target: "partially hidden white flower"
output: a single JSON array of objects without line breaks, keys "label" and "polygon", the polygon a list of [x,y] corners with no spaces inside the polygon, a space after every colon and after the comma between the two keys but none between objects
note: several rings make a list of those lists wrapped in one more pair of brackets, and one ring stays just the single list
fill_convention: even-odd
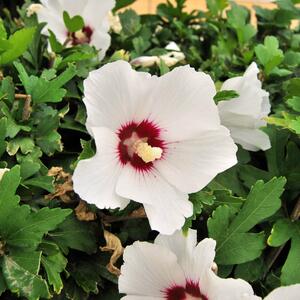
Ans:
[{"label": "partially hidden white flower", "polygon": [[234,90],[238,92],[239,97],[226,101],[221,101],[218,103],[218,107],[222,124],[230,130],[232,137],[236,143],[241,145],[244,149],[252,151],[265,150],[269,149],[271,147],[268,135],[259,128],[266,125],[266,121],[264,119],[270,112],[269,93],[262,89],[262,85],[260,81],[257,77],[259,71],[255,61],[246,70],[243,76],[231,78],[225,81],[221,89],[222,90]]},{"label": "partially hidden white flower", "polygon": [[5,168],[0,168],[0,182],[5,172],[9,171],[11,169]]},{"label": "partially hidden white flower", "polygon": [[160,60],[158,56],[141,56],[134,59],[130,62],[131,64],[131,65],[135,66],[150,67],[156,64],[159,64]]},{"label": "partially hidden white flower", "polygon": [[181,51],[178,45],[173,41],[172,41],[164,48],[167,50],[171,51],[175,51],[179,52]]},{"label": "partially hidden white flower", "polygon": [[184,53],[183,53],[175,42],[171,42],[164,48],[169,51],[171,51],[166,54],[158,56],[141,56],[136,58],[131,61],[131,65],[135,66],[150,67],[156,64],[159,65],[161,60],[169,67],[176,65],[178,62],[182,61],[186,58],[185,57]]},{"label": "partially hidden white flower", "polygon": [[263,299],[266,300],[299,300],[300,298],[300,284],[293,284],[295,285],[286,286],[277,288],[271,292],[268,296]]},{"label": "partially hidden white flower", "polygon": [[[68,39],[70,39],[69,45],[75,45],[85,43],[95,46],[100,51],[99,58],[102,59],[105,55],[106,50],[109,48],[111,40],[109,33],[108,35],[109,28],[108,13],[115,5],[115,0],[107,0],[103,1],[95,0],[88,0],[84,1],[80,0],[41,0],[42,6],[37,12],[39,22],[46,22],[47,26],[43,30],[44,34],[49,35],[48,29],[52,30],[59,42],[63,43]],[[79,15],[83,18],[85,25],[83,29],[75,33],[70,34],[67,29],[64,23],[63,16],[63,11],[67,11],[71,17]]]},{"label": "partially hidden white flower", "polygon": [[175,65],[179,62],[184,60],[185,58],[185,56],[183,52],[179,52],[173,51],[164,55],[159,56],[159,59],[163,61],[168,67],[171,67]]},{"label": "partially hidden white flower", "polygon": [[217,276],[212,270],[216,243],[213,239],[207,238],[197,244],[197,235],[195,230],[189,230],[188,235],[184,236],[180,231],[175,232],[172,236],[158,235],[154,243],[142,242],[137,241],[132,245],[125,248],[124,255],[124,263],[121,269],[121,274],[119,278],[119,292],[127,295],[121,299],[124,300],[233,300],[260,299],[254,295],[252,287],[246,281],[239,279],[224,279]]},{"label": "partially hidden white flower", "polygon": [[118,14],[114,14],[110,11],[108,14],[108,19],[110,27],[112,31],[118,34],[122,31],[122,25]]},{"label": "partially hidden white flower", "polygon": [[100,208],[123,208],[128,204],[130,199],[143,204],[152,228],[166,234],[170,234],[183,226],[186,217],[191,217],[193,210],[187,194],[201,190],[219,173],[236,164],[236,154],[237,148],[230,136],[229,130],[221,126],[217,108],[213,100],[216,91],[212,79],[208,75],[196,71],[189,66],[179,67],[161,77],[152,76],[148,73],[134,71],[128,62],[117,61],[92,72],[84,82],[84,101],[87,111],[87,129],[95,140],[97,152],[93,158],[80,161],[75,170],[73,178],[75,191],[87,202],[96,204]]}]

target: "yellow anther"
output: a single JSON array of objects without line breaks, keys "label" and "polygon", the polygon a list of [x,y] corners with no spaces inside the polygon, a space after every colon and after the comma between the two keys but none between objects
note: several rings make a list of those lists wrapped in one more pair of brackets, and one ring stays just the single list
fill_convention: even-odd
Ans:
[{"label": "yellow anther", "polygon": [[139,143],[136,149],[136,152],[139,157],[146,163],[152,162],[156,159],[157,159],[161,158],[163,150],[161,148],[157,147],[153,147],[149,145],[149,144],[145,142],[140,142],[142,143]]},{"label": "yellow anther", "polygon": [[79,40],[83,40],[86,39],[86,34],[81,30],[77,31],[76,31],[74,35],[75,35],[75,38]]}]

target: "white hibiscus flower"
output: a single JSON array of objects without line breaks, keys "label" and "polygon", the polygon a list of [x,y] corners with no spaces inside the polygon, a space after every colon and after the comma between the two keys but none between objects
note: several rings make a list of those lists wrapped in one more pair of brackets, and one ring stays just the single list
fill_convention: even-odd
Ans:
[{"label": "white hibiscus flower", "polygon": [[135,66],[150,67],[156,64],[160,65],[161,60],[169,67],[171,67],[184,60],[185,56],[176,43],[172,41],[164,48],[169,51],[168,53],[163,55],[157,56],[141,56],[136,58],[131,61],[131,65]]},{"label": "white hibiscus flower", "polygon": [[259,71],[255,62],[253,62],[247,69],[243,76],[231,78],[225,81],[221,89],[222,90],[236,90],[240,96],[228,101],[221,101],[218,103],[218,107],[222,124],[230,130],[232,137],[236,143],[241,145],[244,149],[252,151],[265,150],[271,147],[268,135],[259,129],[259,128],[266,125],[266,121],[262,119],[270,113],[269,93],[262,89],[262,85],[257,76]]},{"label": "white hibiscus flower", "polygon": [[[59,42],[63,43],[68,39],[70,40],[69,45],[75,45],[85,43],[95,46],[100,52],[99,57],[101,60],[104,56],[106,51],[110,45],[111,39],[108,33],[109,29],[108,14],[115,5],[115,0],[107,0],[103,1],[95,0],[88,0],[84,1],[80,0],[41,0],[42,7],[35,11],[38,17],[39,22],[46,22],[47,26],[43,28],[43,33],[47,35],[49,34],[48,29],[52,30]],[[63,18],[63,11],[67,11],[71,17],[79,15],[83,18],[85,25],[83,29],[77,32],[70,34],[67,30]]]},{"label": "white hibiscus flower", "polygon": [[146,242],[136,242],[132,245],[127,247],[124,252],[124,263],[121,269],[121,275],[119,278],[119,292],[127,295],[121,300],[229,300],[260,299],[255,297],[252,288],[246,281],[239,279],[223,279],[219,277],[212,271],[216,242],[212,239],[205,239],[197,244],[197,235],[195,230],[189,230],[188,234],[185,238],[181,231],[177,231],[171,236],[159,235],[153,244]]},{"label": "white hibiscus flower", "polygon": [[87,110],[87,128],[96,141],[97,154],[92,158],[80,161],[74,173],[73,179],[75,191],[87,202],[96,204],[100,208],[124,208],[130,199],[144,204],[151,228],[166,234],[170,234],[181,228],[185,221],[185,217],[191,216],[193,211],[192,205],[188,198],[188,194],[198,191],[207,185],[216,175],[232,166],[236,163],[236,147],[227,129],[220,125],[218,111],[213,99],[215,92],[214,83],[208,75],[197,72],[188,66],[179,67],[161,77],[152,76],[149,74],[132,70],[130,64],[123,61],[118,61],[106,65],[90,74],[84,83],[84,100]]},{"label": "white hibiscus flower", "polygon": [[284,300],[282,299],[289,300],[299,300],[300,298],[300,284],[297,284],[288,286],[282,287],[280,287],[272,291],[264,300]]}]

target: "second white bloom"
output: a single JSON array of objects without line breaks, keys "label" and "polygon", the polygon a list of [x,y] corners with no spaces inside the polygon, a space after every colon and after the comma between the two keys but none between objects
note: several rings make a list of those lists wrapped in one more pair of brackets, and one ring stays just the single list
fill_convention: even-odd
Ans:
[{"label": "second white bloom", "polygon": [[263,150],[269,149],[271,147],[269,138],[267,134],[260,130],[260,127],[266,126],[266,122],[263,118],[267,116],[270,112],[269,93],[262,89],[262,85],[257,76],[259,71],[255,62],[253,62],[246,70],[243,76],[231,78],[225,81],[222,87],[222,90],[235,90],[239,93],[239,97],[228,101],[223,101],[219,102],[218,107],[220,113],[221,123],[229,129],[233,138],[236,143],[241,145],[244,149],[252,151]]},{"label": "second white bloom", "polygon": [[214,83],[208,75],[197,72],[188,66],[176,68],[171,72],[159,78],[146,73],[133,71],[129,64],[123,61],[118,61],[107,65],[91,73],[84,83],[85,96],[84,101],[88,114],[86,126],[96,142],[97,152],[93,158],[79,162],[73,177],[75,191],[85,200],[96,205],[100,208],[124,208],[130,199],[144,204],[151,227],[165,234],[170,234],[183,226],[186,217],[191,216],[193,211],[192,205],[188,198],[188,194],[198,191],[204,187],[219,173],[236,164],[236,147],[227,129],[221,126],[217,108],[213,100],[215,93]]}]

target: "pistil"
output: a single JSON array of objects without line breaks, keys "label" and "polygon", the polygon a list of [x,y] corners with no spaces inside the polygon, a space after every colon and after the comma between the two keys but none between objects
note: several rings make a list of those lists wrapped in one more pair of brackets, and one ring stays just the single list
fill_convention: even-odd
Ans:
[{"label": "pistil", "polygon": [[150,146],[147,142],[140,142],[137,147],[136,154],[146,163],[152,162],[157,159],[160,159],[162,155],[163,150],[159,147],[154,147]]}]

